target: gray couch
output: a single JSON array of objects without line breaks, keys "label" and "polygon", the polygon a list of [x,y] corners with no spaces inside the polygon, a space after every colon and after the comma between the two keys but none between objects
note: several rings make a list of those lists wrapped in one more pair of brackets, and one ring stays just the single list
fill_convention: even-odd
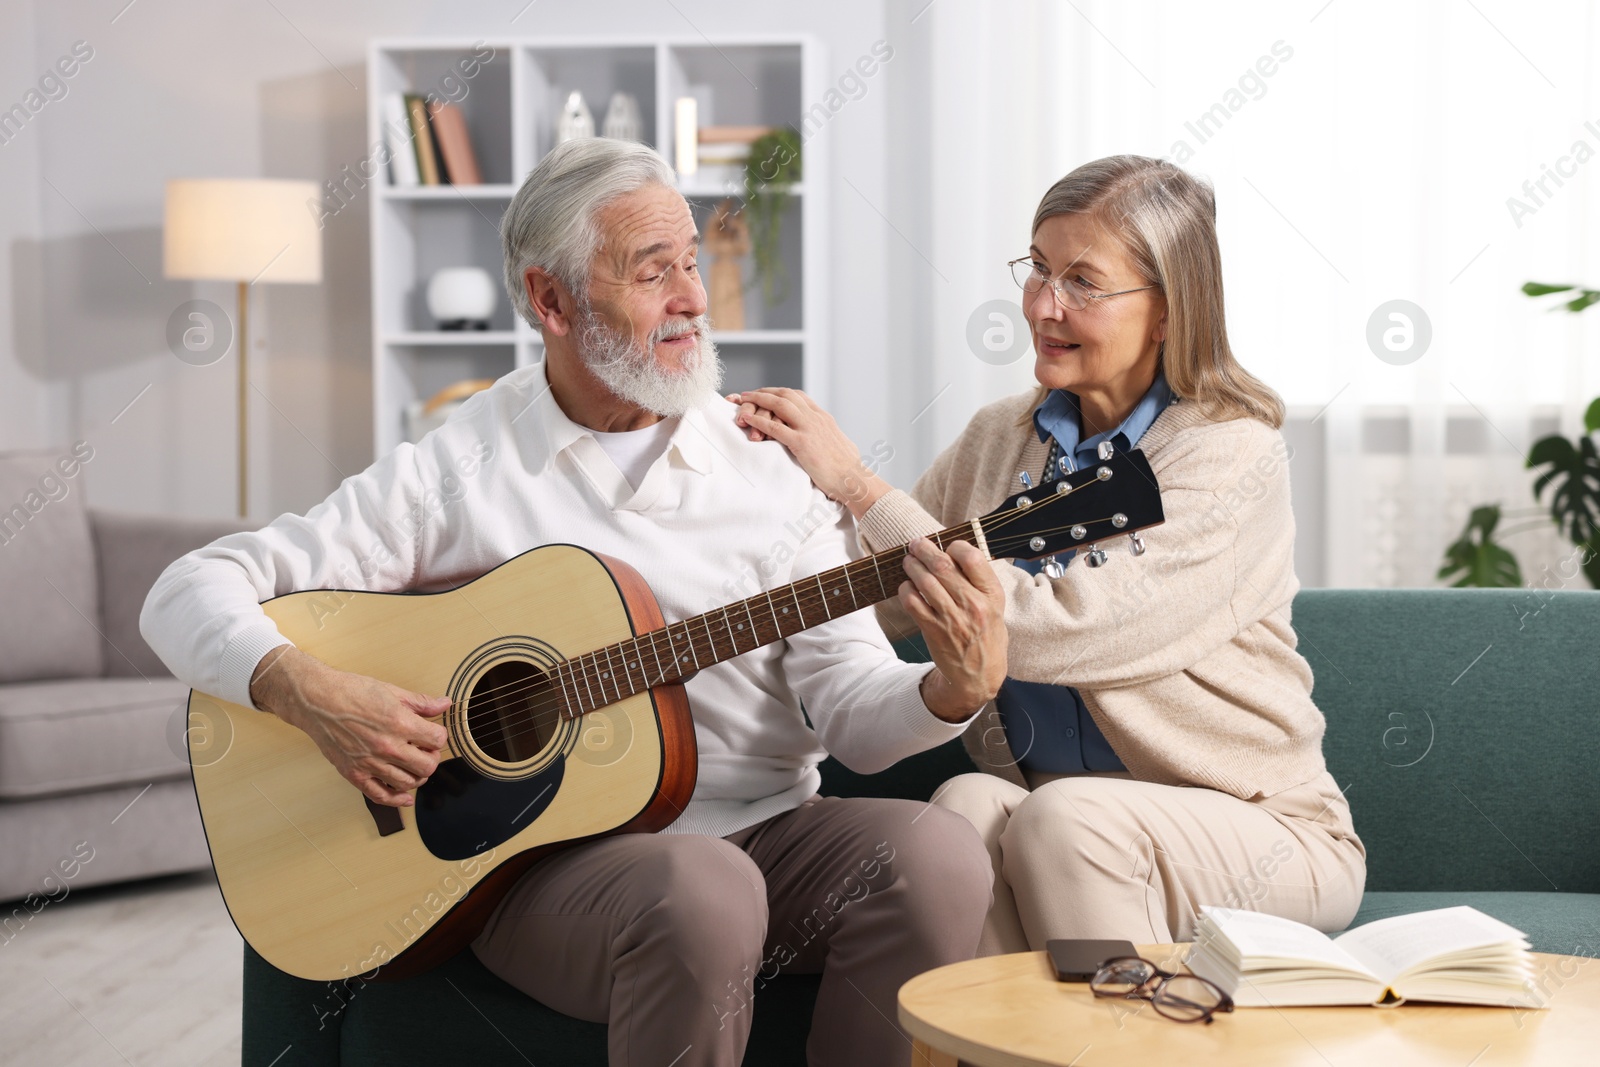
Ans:
[{"label": "gray couch", "polygon": [[19,901],[0,914],[11,934],[41,905],[35,893],[55,900],[76,888],[211,866],[189,775],[184,738],[187,688],[173,678],[139,635],[138,617],[147,592],[163,569],[176,558],[246,524],[111,513],[85,508],[81,465],[69,450],[0,454],[0,901]]}]

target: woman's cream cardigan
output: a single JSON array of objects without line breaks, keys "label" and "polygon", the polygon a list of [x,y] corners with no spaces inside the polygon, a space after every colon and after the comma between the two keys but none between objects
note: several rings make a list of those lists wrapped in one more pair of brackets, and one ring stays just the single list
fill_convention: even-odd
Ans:
[{"label": "woman's cream cardigan", "polygon": [[[1143,532],[1148,551],[1135,557],[1125,536],[1101,543],[1108,561],[1096,570],[1075,559],[1055,582],[998,560],[995,568],[1005,589],[1010,643],[1008,674],[1020,680],[1073,685],[1114,750],[1136,780],[1207,787],[1246,799],[1269,796],[1322,774],[1324,718],[1311,699],[1312,675],[1290,623],[1291,602],[1299,586],[1294,571],[1287,447],[1278,431],[1255,419],[1212,421],[1191,400],[1169,405],[1139,441],[1159,482],[1166,523]],[[862,542],[873,552],[984,514],[1022,487],[1017,474],[1026,470],[1039,485],[1047,455],[1029,417],[1036,395],[1023,393],[985,406],[908,493],[896,489],[879,500],[858,524]],[[992,702],[963,735],[979,768],[1024,784]],[[909,632],[912,624],[894,600],[879,610],[890,633]]]}]

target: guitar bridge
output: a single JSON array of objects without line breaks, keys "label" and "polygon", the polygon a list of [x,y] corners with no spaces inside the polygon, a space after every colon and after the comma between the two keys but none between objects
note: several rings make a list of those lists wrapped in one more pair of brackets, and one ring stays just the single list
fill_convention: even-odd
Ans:
[{"label": "guitar bridge", "polygon": [[379,832],[380,837],[385,837],[404,830],[402,817],[398,808],[386,805],[379,804],[363,794],[363,798]]}]

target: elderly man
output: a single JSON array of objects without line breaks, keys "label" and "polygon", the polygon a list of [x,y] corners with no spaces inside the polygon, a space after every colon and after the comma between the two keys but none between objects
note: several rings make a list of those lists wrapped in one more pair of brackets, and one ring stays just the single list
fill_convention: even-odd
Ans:
[{"label": "elderly man", "polygon": [[[190,686],[276,715],[306,732],[343,776],[376,802],[404,807],[440,761],[446,700],[337,670],[285,642],[258,601],[304,587],[403,589],[455,586],[541,543],[570,542],[629,561],[647,579],[669,621],[722,605],[729,576],[756,573],[770,589],[847,562],[854,540],[847,515],[819,492],[780,446],[745,441],[717,390],[722,370],[708,332],[694,220],[665,163],[648,147],[588,138],[560,145],[528,176],[502,222],[507,285],[519,313],[543,334],[546,360],[506,375],[417,445],[401,445],[302,516],[284,515],[259,532],[229,536],[174,563],[152,589],[140,622],[150,644]],[[542,859],[509,892],[472,948],[503,979],[558,1011],[609,1024],[610,1062],[620,1065],[739,1064],[752,1022],[752,990],[779,970],[824,974],[807,1051],[812,1065],[909,1063],[909,1043],[894,1023],[896,990],[911,975],[973,954],[992,893],[989,856],[967,821],[940,808],[896,800],[818,798],[818,764],[829,754],[866,773],[957,736],[1005,677],[1003,595],[979,551],[959,542],[946,554],[922,540],[910,547],[900,599],[924,628],[935,666],[901,664],[867,611],[845,616],[701,671],[688,682],[701,770],[691,803],[665,833],[601,838]]]}]

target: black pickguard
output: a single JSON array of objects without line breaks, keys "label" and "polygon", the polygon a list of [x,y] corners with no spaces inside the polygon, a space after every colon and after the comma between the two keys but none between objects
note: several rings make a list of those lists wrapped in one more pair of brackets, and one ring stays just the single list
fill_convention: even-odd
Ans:
[{"label": "black pickguard", "polygon": [[439,859],[456,860],[472,857],[503,843],[537,819],[558,794],[564,774],[565,756],[558,756],[549,766],[528,778],[508,781],[483,776],[460,757],[442,761],[426,783],[416,791],[415,823],[424,845]]}]

